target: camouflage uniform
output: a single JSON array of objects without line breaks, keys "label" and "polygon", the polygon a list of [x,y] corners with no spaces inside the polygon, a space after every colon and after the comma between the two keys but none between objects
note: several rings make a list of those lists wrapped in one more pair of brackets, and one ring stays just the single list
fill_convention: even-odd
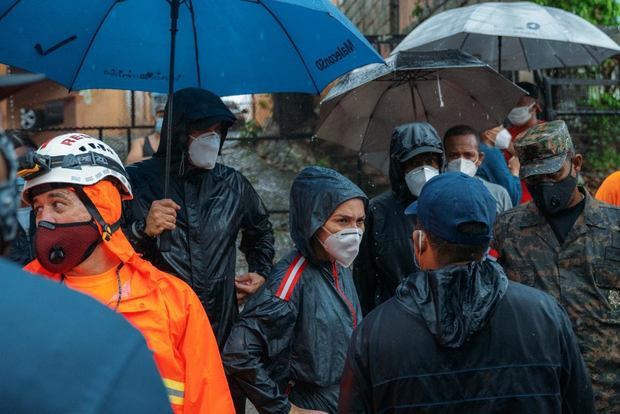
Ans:
[{"label": "camouflage uniform", "polygon": [[[542,290],[553,295],[567,310],[580,343],[580,347],[591,374],[599,413],[617,413],[620,408],[620,208],[596,200],[583,189],[579,189],[585,196],[585,207],[568,234],[564,243],[560,245],[548,222],[533,202],[521,205],[499,216],[495,224],[493,246],[498,252],[502,263],[510,279]],[[517,141],[517,152],[522,164],[521,176],[551,173],[558,170],[573,147],[564,123],[560,125],[555,122],[533,127]]]}]

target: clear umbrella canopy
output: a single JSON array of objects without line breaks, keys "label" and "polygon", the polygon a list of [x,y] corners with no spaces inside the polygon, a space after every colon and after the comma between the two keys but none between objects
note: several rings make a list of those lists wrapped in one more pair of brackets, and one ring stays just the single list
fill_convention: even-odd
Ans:
[{"label": "clear umbrella canopy", "polygon": [[529,2],[500,3],[488,2],[449,10],[428,19],[414,29],[397,47],[393,53],[409,50],[425,51],[447,49],[457,49],[473,55],[501,70],[528,70],[600,64],[603,60],[620,52],[620,46],[598,28],[580,17],[560,9],[542,6]]},{"label": "clear umbrella canopy", "polygon": [[321,104],[321,113],[317,134],[320,138],[331,141],[360,152],[367,161],[386,172],[390,137],[395,126],[414,121],[428,121],[442,134],[449,128],[458,124],[467,124],[481,131],[499,125],[524,92],[489,66],[474,57],[455,50],[431,52],[402,52],[392,56],[383,64],[372,64],[355,70],[346,75],[330,91]]}]

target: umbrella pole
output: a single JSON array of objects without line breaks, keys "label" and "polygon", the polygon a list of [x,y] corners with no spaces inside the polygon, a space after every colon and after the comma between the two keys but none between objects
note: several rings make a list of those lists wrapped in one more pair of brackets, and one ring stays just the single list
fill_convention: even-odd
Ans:
[{"label": "umbrella pole", "polygon": [[498,71],[501,75],[502,67],[502,36],[499,36],[498,39]]},{"label": "umbrella pole", "polygon": [[[180,0],[168,0],[171,8],[170,12],[171,24],[170,28],[171,36],[169,68],[168,97],[168,103],[167,124],[166,133],[167,135],[164,180],[164,199],[169,198],[169,192],[171,169],[171,162],[173,114],[173,103],[175,60],[176,36],[178,29],[178,19]],[[159,248],[161,252],[166,252],[170,251],[171,243],[171,235],[170,231],[165,231],[160,235],[159,244]]]}]

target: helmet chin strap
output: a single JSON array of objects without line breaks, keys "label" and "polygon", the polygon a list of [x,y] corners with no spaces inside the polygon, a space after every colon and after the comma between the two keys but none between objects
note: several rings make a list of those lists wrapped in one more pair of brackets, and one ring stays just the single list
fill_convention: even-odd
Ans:
[{"label": "helmet chin strap", "polygon": [[80,186],[75,186],[76,195],[77,195],[93,218],[101,227],[102,231],[102,239],[107,242],[111,239],[112,234],[120,228],[121,219],[114,223],[110,224],[106,223],[98,210],[90,198],[86,194]]}]

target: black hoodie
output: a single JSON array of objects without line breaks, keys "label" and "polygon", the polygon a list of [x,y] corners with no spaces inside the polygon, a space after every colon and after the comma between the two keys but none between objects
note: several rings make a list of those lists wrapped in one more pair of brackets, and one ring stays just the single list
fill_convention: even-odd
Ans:
[{"label": "black hoodie", "polygon": [[274,252],[274,237],[265,206],[253,187],[241,173],[219,163],[210,171],[189,166],[185,159],[188,126],[200,121],[202,127],[218,122],[230,125],[235,118],[218,97],[207,91],[196,88],[186,88],[175,93],[174,98],[172,156],[172,175],[170,179],[170,198],[182,207],[177,214],[177,227],[171,234],[171,251],[163,253],[157,247],[157,240],[140,232],[138,223],[144,222],[153,201],[163,199],[163,181],[166,150],[166,116],[162,130],[162,139],[158,150],[153,158],[127,167],[135,197],[125,209],[125,232],[137,251],[159,268],[179,277],[189,284],[197,294],[206,310],[220,347],[222,347],[238,314],[234,280],[235,274],[237,235],[242,230],[242,236],[239,248],[245,255],[249,271],[268,276],[271,269]]},{"label": "black hoodie", "polygon": [[[333,170],[319,167],[307,167],[299,174],[292,185],[290,203],[290,232],[296,248],[277,264],[263,289],[249,300],[231,334],[222,354],[225,369],[230,379],[238,385],[261,413],[281,414],[290,412],[290,402],[300,407],[334,413],[337,409],[339,385],[350,336],[362,316],[350,270],[334,263],[322,262],[316,258],[311,245],[312,237],[341,203],[354,198],[366,199],[365,194],[353,183]],[[281,287],[287,286],[287,280],[295,280],[288,270],[300,256],[309,262],[298,280],[290,285],[289,298],[283,298]]]},{"label": "black hoodie", "polygon": [[416,270],[413,259],[411,237],[415,224],[414,217],[405,215],[404,211],[415,199],[406,185],[402,163],[418,155],[431,152],[439,154],[443,161],[443,148],[442,141],[433,127],[427,122],[405,124],[398,127],[393,132],[390,145],[390,163],[389,167],[391,190],[371,199],[366,222],[366,230],[358,258],[354,265],[354,278],[363,311],[365,315],[376,306],[393,296],[396,288],[403,279]]},{"label": "black hoodie", "polygon": [[395,297],[378,307],[368,315],[353,335],[343,376],[339,409],[341,413],[485,413],[594,414],[593,395],[589,378],[567,315],[554,299],[540,291],[509,281],[500,265],[491,261],[461,265],[453,265],[432,271],[420,271],[407,278],[399,287]]}]

